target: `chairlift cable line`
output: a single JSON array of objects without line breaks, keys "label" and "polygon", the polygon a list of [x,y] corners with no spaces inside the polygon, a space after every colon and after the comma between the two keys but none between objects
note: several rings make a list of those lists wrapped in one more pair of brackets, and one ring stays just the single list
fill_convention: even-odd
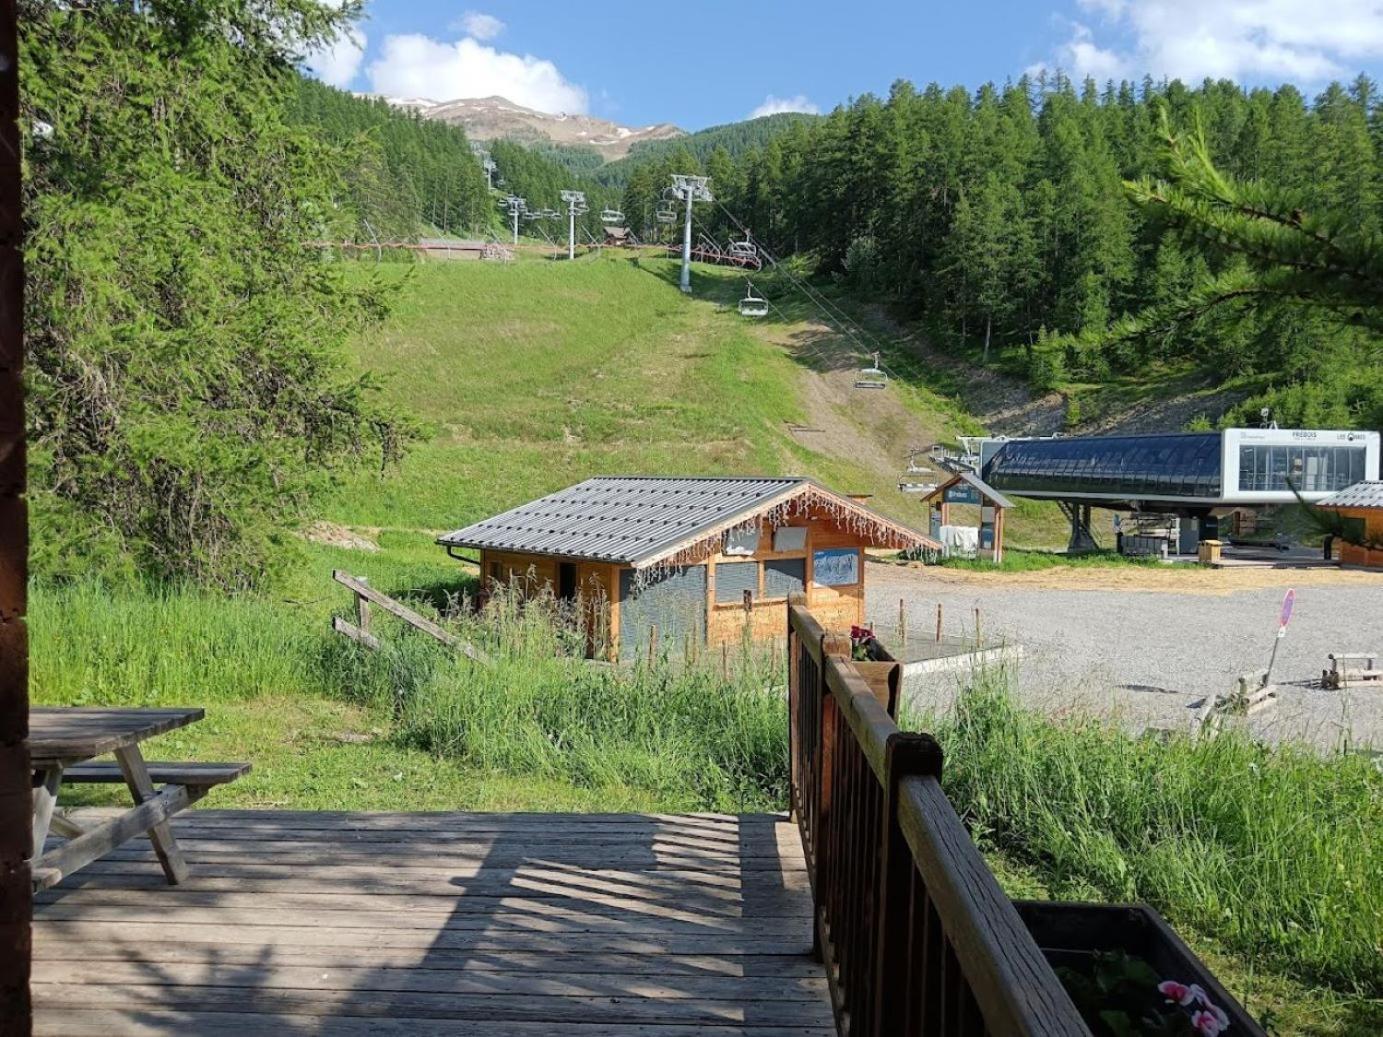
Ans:
[{"label": "chairlift cable line", "polygon": [[[873,333],[857,322],[844,311],[798,278],[785,266],[781,264],[772,251],[759,242],[758,249],[775,269],[780,269],[789,280],[823,311],[833,315],[836,321],[852,328],[872,345],[864,347],[871,353],[876,349],[882,351],[886,348]],[[725,206],[719,199],[714,199],[717,205],[726,216],[747,239],[751,237],[751,232]]]},{"label": "chairlift cable line", "polygon": [[[806,285],[778,262],[774,256],[765,248],[759,246],[761,251],[775,270],[781,270],[791,283],[806,295],[809,301],[816,305],[825,321],[839,334],[850,340],[859,351],[851,358],[863,361],[870,360],[875,352],[880,352],[882,349],[871,349],[871,344],[861,340],[852,328],[853,322],[834,315],[829,307]],[[774,310],[786,320],[786,316],[775,305]],[[698,221],[697,226],[702,233],[706,233],[704,228]],[[735,221],[742,233],[749,234],[744,228]],[[864,329],[854,326],[859,332],[864,333]]]},{"label": "chairlift cable line", "polygon": [[[881,360],[880,353],[887,347],[868,331],[821,296],[779,262],[771,252],[760,243],[755,243],[774,270],[779,270],[812,302],[816,304],[827,324],[854,344],[860,351],[852,355],[852,359],[869,362],[874,371],[881,371],[891,379],[916,392],[916,387],[900,376],[899,371]],[[717,199],[716,203],[748,240],[752,237],[749,232]],[[919,381],[924,378],[924,371],[909,362],[905,367]],[[766,300],[774,313],[786,322],[791,319],[770,300]],[[707,237],[712,237],[698,219],[695,228]],[[870,339],[868,344],[861,341],[851,328]]]}]

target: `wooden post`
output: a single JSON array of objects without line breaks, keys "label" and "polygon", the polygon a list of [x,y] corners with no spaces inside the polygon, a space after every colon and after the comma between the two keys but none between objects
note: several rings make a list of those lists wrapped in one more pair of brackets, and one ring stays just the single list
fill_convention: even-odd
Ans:
[{"label": "wooden post", "polygon": [[[355,599],[358,629],[363,633],[370,634],[370,607],[368,602],[364,597],[357,593]],[[368,579],[363,576],[356,578],[362,583],[368,583]]]},{"label": "wooden post", "polygon": [[899,605],[899,617],[898,630],[900,647],[905,648],[907,640],[905,600],[900,596]]},{"label": "wooden post", "polygon": [[722,679],[728,680],[728,644],[725,642],[721,642],[721,671]]},{"label": "wooden post", "polygon": [[[819,669],[817,694],[820,710],[819,719],[820,743],[816,771],[819,781],[817,832],[829,832],[829,817],[832,806],[833,790],[834,759],[839,713],[835,698],[828,687],[826,671],[831,657],[849,659],[851,655],[851,643],[849,637],[827,633],[822,635],[821,652],[821,665]],[[813,890],[822,891],[827,888],[825,879],[831,864],[828,844],[823,842],[815,847]],[[820,962],[823,956],[820,926],[822,920],[819,911],[814,911],[812,956]]]},{"label": "wooden post", "polygon": [[980,609],[977,605],[974,609],[976,647],[981,644],[981,630]]},{"label": "wooden post", "polygon": [[25,1037],[31,1032],[30,977],[32,893],[30,866],[33,808],[32,774],[28,751],[28,644],[26,623],[27,541],[25,421],[23,398],[23,232],[20,154],[17,19],[15,0],[0,0],[0,1032]]},{"label": "wooden post", "polygon": [[652,666],[657,653],[658,631],[657,624],[652,624],[649,630],[649,665]]},{"label": "wooden post", "polygon": [[930,735],[897,732],[888,739],[885,754],[885,780],[880,853],[879,891],[875,901],[875,987],[872,992],[874,1032],[869,1037],[880,1037],[907,1032],[905,1018],[909,999],[901,993],[919,978],[909,972],[908,947],[916,921],[910,903],[914,860],[899,823],[898,796],[900,783],[904,778],[925,775],[940,780],[943,760],[941,747]]},{"label": "wooden post", "polygon": [[936,613],[936,623],[935,640],[939,643],[942,638],[943,608],[942,604],[938,602]]}]

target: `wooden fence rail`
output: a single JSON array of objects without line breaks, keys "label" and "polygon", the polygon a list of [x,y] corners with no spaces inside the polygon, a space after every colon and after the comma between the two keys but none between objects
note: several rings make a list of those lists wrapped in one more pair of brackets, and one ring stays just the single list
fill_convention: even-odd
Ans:
[{"label": "wooden fence rail", "polygon": [[904,1035],[1089,1035],[1090,1031],[1013,906],[996,881],[940,787],[942,752],[930,735],[902,733],[890,713],[891,699],[852,662],[849,639],[826,633],[802,604],[788,604],[788,639],[792,806],[800,827],[815,904],[814,949],[825,965],[841,1037],[900,1037]]},{"label": "wooden fence rail", "polygon": [[355,596],[357,622],[353,624],[339,616],[333,617],[333,630],[370,649],[377,650],[381,647],[379,640],[371,632],[371,619],[370,602],[391,615],[478,663],[489,663],[488,658],[471,644],[456,637],[429,620],[390,597],[369,586],[362,578],[352,576],[336,569],[332,575],[334,581],[352,591]]}]

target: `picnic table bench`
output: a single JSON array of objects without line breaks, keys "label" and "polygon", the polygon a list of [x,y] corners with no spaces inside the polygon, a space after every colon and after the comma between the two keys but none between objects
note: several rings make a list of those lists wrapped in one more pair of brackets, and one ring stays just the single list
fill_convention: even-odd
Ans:
[{"label": "picnic table bench", "polygon": [[[189,867],[172,833],[168,819],[206,795],[212,787],[232,781],[249,772],[249,763],[148,763],[139,746],[144,740],[200,721],[205,715],[201,708],[162,708],[134,709],[69,707],[31,709],[29,743],[33,772],[33,878],[36,891],[46,888],[142,833],[147,833],[170,885],[184,881]],[[59,790],[64,783],[120,783],[127,785],[135,804],[117,817],[86,829],[56,811]],[[45,851],[50,831],[67,840]],[[91,762],[107,753],[113,755],[113,762]]]}]

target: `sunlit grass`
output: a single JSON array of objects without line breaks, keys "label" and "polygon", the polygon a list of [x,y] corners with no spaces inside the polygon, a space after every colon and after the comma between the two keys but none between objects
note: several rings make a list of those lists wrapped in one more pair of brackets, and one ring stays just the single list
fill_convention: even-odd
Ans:
[{"label": "sunlit grass", "polygon": [[1321,982],[1361,995],[1383,989],[1383,885],[1383,774],[1364,756],[1349,754],[1322,757],[1295,747],[1266,747],[1233,732],[1203,739],[1135,737],[1096,719],[1049,720],[1015,707],[1000,674],[984,674],[962,698],[954,714],[934,726],[948,756],[945,787],[981,843],[1035,868],[1050,887],[1100,899],[1149,901],[1177,923],[1214,936],[1224,947],[1306,982]]}]

